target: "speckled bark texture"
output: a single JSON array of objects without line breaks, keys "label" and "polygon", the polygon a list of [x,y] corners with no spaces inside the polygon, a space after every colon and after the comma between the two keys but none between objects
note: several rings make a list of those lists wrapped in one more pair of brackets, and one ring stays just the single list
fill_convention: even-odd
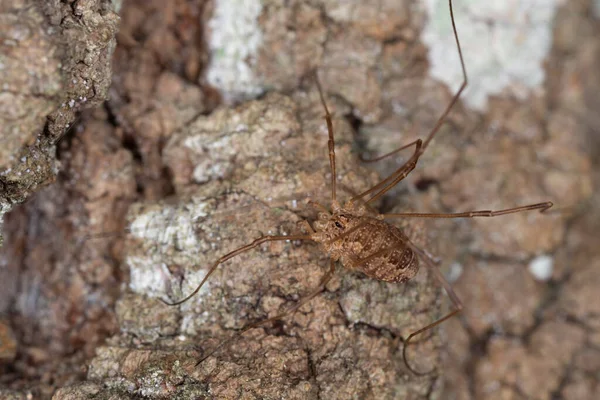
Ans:
[{"label": "speckled bark texture", "polygon": [[[326,255],[314,244],[275,242],[243,254],[223,264],[197,296],[176,309],[162,304],[157,298],[178,299],[193,290],[214,260],[264,234],[290,234],[302,232],[298,224],[304,214],[314,219],[315,214],[300,199],[307,196],[326,204],[329,195],[327,132],[315,89],[292,96],[269,95],[263,100],[246,103],[235,109],[217,109],[208,117],[199,117],[171,137],[164,150],[165,163],[171,166],[176,190],[181,194],[175,204],[140,204],[134,208],[125,264],[130,272],[129,288],[117,304],[117,316],[122,332],[99,349],[88,373],[90,378],[110,382],[114,388],[130,395],[147,393],[153,397],[187,396],[190,390],[217,398],[360,398],[421,397],[431,393],[436,377],[416,378],[408,374],[401,357],[401,338],[437,316],[437,289],[428,282],[426,273],[405,286],[370,281],[359,274],[341,270],[325,291],[293,316],[272,326],[250,332],[195,367],[200,356],[247,324],[279,313],[316,287],[329,266]],[[352,127],[342,118],[336,118],[338,172],[342,185],[360,192],[376,182],[374,174],[359,166],[352,152]],[[439,342],[435,337],[412,349],[416,364],[426,369],[439,363]],[[168,385],[176,366],[187,380],[178,385]]]},{"label": "speckled bark texture", "polygon": [[[0,29],[3,33],[0,49],[0,143],[0,228],[3,221],[3,216],[15,204],[23,202],[40,187],[55,180],[60,164],[56,161],[55,145],[75,121],[77,112],[98,106],[106,99],[111,79],[110,61],[114,50],[118,19],[111,1],[103,0],[68,2],[45,2],[29,0],[12,1],[4,0],[0,2]],[[0,233],[0,247],[3,238]]]},{"label": "speckled bark texture", "polygon": [[[422,337],[407,353],[415,369],[438,368],[423,378],[410,374],[402,362],[402,337],[446,313],[451,305],[424,267],[408,284],[384,284],[338,266],[335,277],[318,296],[287,319],[249,332],[195,366],[202,356],[247,324],[278,314],[318,285],[328,266],[328,258],[314,243],[269,242],[223,263],[200,292],[183,306],[169,307],[158,299],[177,300],[192,291],[218,257],[263,235],[302,233],[299,221],[315,219],[315,210],[305,204],[307,197],[326,205],[330,199],[327,131],[312,74],[317,69],[334,116],[340,199],[371,186],[409,157],[406,152],[371,166],[358,163],[358,154],[377,155],[426,135],[453,95],[447,87],[429,76],[427,49],[419,38],[428,17],[417,1],[248,1],[245,9],[228,2],[133,0],[123,3],[110,97],[102,109],[83,117],[84,125],[64,138],[59,147],[61,171],[56,182],[9,215],[5,229],[7,240],[1,256],[0,398],[105,399],[281,399],[593,399],[598,390],[598,302],[594,302],[600,268],[596,237],[600,231],[598,155],[600,122],[594,112],[600,105],[600,28],[589,1],[567,1],[554,17],[552,50],[545,64],[546,82],[522,101],[504,93],[488,99],[486,112],[476,112],[459,103],[411,175],[375,205],[381,212],[446,212],[502,208],[553,200],[557,211],[547,214],[527,213],[488,219],[395,221],[409,237],[443,260],[441,267],[466,307],[463,314]],[[527,267],[538,256],[548,256],[554,264],[550,280],[536,280]],[[52,46],[41,39],[25,47],[49,56]],[[94,2],[60,2],[72,12]],[[44,99],[59,97],[66,85]],[[27,81],[18,90],[29,94]],[[467,57],[467,68],[478,66]]]}]

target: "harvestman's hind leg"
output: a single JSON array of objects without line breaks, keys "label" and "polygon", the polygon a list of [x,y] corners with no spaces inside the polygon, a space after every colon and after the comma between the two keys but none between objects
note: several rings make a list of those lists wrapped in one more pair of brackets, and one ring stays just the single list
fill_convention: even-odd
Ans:
[{"label": "harvestman's hind leg", "polygon": [[[403,355],[403,359],[406,366],[410,371],[416,375],[427,375],[434,371],[432,370],[424,373],[419,372],[412,368],[408,362],[406,354],[407,348],[412,338],[417,335],[431,329],[456,315],[457,314],[462,311],[463,307],[462,303],[452,288],[435,265],[436,261],[427,253],[409,241],[406,241],[407,245],[422,259],[433,272],[437,280],[441,283],[451,299],[456,309],[445,316],[426,326],[418,330],[413,332],[404,340]],[[355,261],[355,265],[359,266],[371,260],[376,257],[383,257],[397,249],[394,247],[385,247],[362,259]]]},{"label": "harvestman's hind leg", "polygon": [[241,330],[228,339],[220,343],[198,361],[197,366],[220,349],[234,340],[238,338],[248,331],[268,324],[274,321],[280,320],[297,311],[302,306],[307,303],[324,290],[325,287],[334,275],[335,269],[335,261],[330,258],[330,267],[327,273],[322,278],[317,288],[312,291],[303,297],[293,306],[279,314],[273,317],[247,325]]},{"label": "harvestman's hind leg", "polygon": [[408,246],[421,258],[433,273],[436,279],[441,283],[456,309],[441,318],[409,334],[409,336],[404,340],[403,351],[402,353],[404,362],[408,369],[413,373],[420,376],[427,375],[433,372],[435,368],[426,372],[419,372],[412,368],[408,362],[407,357],[407,348],[412,338],[435,327],[458,314],[462,311],[463,307],[462,303],[448,282],[426,253],[411,242],[407,241]]},{"label": "harvestman's hind leg", "polygon": [[[434,274],[437,280],[441,283],[455,307],[455,310],[434,322],[418,330],[411,333],[404,341],[403,354],[403,359],[408,369],[412,372],[418,375],[427,375],[433,371],[422,373],[413,369],[407,361],[406,351],[410,342],[413,337],[431,329],[461,312],[463,308],[462,303],[450,285],[439,270],[434,264],[434,262],[428,254],[409,241],[407,243],[422,259]],[[463,218],[486,217],[491,217],[527,211],[538,210],[543,213],[553,206],[553,202],[546,202],[494,211],[489,210],[473,211],[457,213],[406,213],[384,214],[384,218],[393,217],[441,218]]]}]

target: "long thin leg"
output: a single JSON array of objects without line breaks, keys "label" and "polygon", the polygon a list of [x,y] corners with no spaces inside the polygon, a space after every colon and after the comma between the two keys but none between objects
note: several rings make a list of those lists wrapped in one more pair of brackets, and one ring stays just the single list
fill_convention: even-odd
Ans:
[{"label": "long thin leg", "polygon": [[424,327],[413,332],[404,340],[403,353],[403,360],[408,369],[413,373],[420,376],[427,375],[433,372],[435,368],[425,373],[419,372],[412,368],[408,362],[407,357],[407,349],[410,342],[413,337],[429,330],[439,325],[445,321],[453,317],[462,311],[463,307],[462,303],[448,282],[440,271],[432,262],[426,253],[408,240],[407,245],[421,258],[433,273],[435,277],[442,285],[456,308],[445,316]]},{"label": "long thin leg", "polygon": [[299,224],[303,225],[308,233],[310,234],[314,234],[315,232],[311,225],[310,224],[307,220],[302,220],[298,222],[300,223]]},{"label": "long thin leg", "polygon": [[399,169],[395,175],[394,179],[385,187],[380,191],[368,200],[367,199],[367,203],[373,202],[382,196],[410,174],[411,171],[415,168],[419,158],[422,153],[420,150],[421,148],[421,140],[419,139],[416,143],[416,147],[415,154],[408,160],[406,164]]},{"label": "long thin leg", "polygon": [[328,209],[324,206],[321,204],[317,202],[312,200],[308,200],[307,204],[315,208],[317,208],[326,213],[326,214],[330,214]]},{"label": "long thin leg", "polygon": [[367,159],[362,156],[361,154],[360,159],[360,160],[365,163],[371,163],[375,162],[380,161],[397,153],[416,144],[416,143],[418,139],[416,140],[411,142],[392,151],[381,156],[376,157],[371,159]]},{"label": "long thin leg", "polygon": [[364,206],[366,210],[374,215],[378,216],[380,214],[379,213],[373,206],[369,204],[365,201],[363,199],[357,198],[358,194],[356,191],[344,184],[340,182],[339,185],[340,188],[347,193],[355,197],[362,206]]},{"label": "long thin leg", "polygon": [[463,218],[486,217],[492,217],[527,211],[538,210],[542,213],[545,212],[553,206],[553,202],[544,202],[535,204],[494,211],[490,210],[472,211],[456,213],[400,213],[382,214],[384,218],[396,218],[400,217],[415,218]]},{"label": "long thin leg", "polygon": [[332,174],[331,178],[332,202],[336,202],[336,173],[335,150],[335,144],[334,140],[332,118],[325,101],[321,85],[316,72],[315,74],[315,79],[319,93],[320,98],[323,106],[325,110],[325,117],[327,125],[328,131],[328,145],[329,155],[331,174]]},{"label": "long thin leg", "polygon": [[99,239],[110,238],[115,238],[122,237],[126,235],[131,232],[131,228],[125,228],[125,229],[118,231],[99,232],[86,235],[80,240],[80,245],[85,244],[85,242]]},{"label": "long thin leg", "polygon": [[396,170],[396,171],[373,187],[358,195],[352,198],[350,201],[355,201],[375,191],[380,191],[365,202],[369,203],[377,199],[389,190],[408,175],[416,166],[416,164],[420,156],[420,151],[422,144],[421,138],[415,142],[415,151],[412,157],[403,165]]},{"label": "long thin leg", "polygon": [[[454,18],[452,0],[448,0],[453,32],[459,56],[463,77],[463,82],[444,111],[441,115],[423,143],[420,153],[424,153],[429,144],[438,132],[451,110],[457,102],[468,83],[468,79],[460,42],[458,36]],[[384,155],[367,161],[368,162],[375,162],[397,153],[402,150],[408,148],[416,142],[412,142]]]},{"label": "long thin leg", "polygon": [[195,295],[197,294],[204,284],[220,264],[240,254],[256,247],[263,243],[271,241],[296,240],[312,240],[311,235],[289,235],[285,236],[264,236],[257,239],[247,245],[241,247],[219,258],[211,267],[201,282],[192,293],[181,300],[172,303],[161,299],[162,302],[170,306],[174,306],[179,305],[187,301]]},{"label": "long thin leg", "polygon": [[317,295],[322,292],[327,284],[333,276],[335,271],[335,261],[330,258],[330,269],[323,277],[317,288],[312,291],[302,298],[293,306],[279,314],[273,317],[247,325],[231,337],[223,341],[201,358],[196,365],[198,365],[223,347],[241,336],[248,331],[268,324],[274,321],[282,319],[298,310],[298,309],[311,300]]},{"label": "long thin leg", "polygon": [[[434,322],[418,330],[413,332],[404,340],[403,355],[404,362],[408,369],[416,375],[427,375],[434,371],[433,370],[423,373],[419,372],[412,368],[408,362],[406,353],[408,345],[413,337],[435,327],[445,321],[451,318],[462,311],[463,307],[462,303],[450,285],[438,269],[434,264],[434,260],[425,252],[409,241],[405,242],[420,258],[424,260],[426,264],[433,272],[435,277],[442,285],[448,294],[456,309]],[[356,267],[367,262],[376,257],[384,255],[395,250],[394,246],[380,249],[367,257],[356,261],[355,264]]]},{"label": "long thin leg", "polygon": [[[440,128],[449,113],[458,100],[462,92],[467,85],[468,80],[453,14],[452,1],[449,0],[449,6],[453,31],[460,59],[463,76],[463,82],[451,101],[437,121],[424,142],[419,139],[391,153],[392,154],[404,148],[407,148],[414,144],[416,148],[415,154],[405,164],[383,181],[367,191],[359,195],[354,197],[351,201],[359,199],[374,191],[381,190],[366,202],[369,203],[374,201],[382,196],[408,175],[415,167],[419,157],[423,154],[426,148]],[[329,137],[330,163],[332,168],[332,172],[335,172],[335,155],[333,151],[333,130],[331,122],[331,117],[324,101],[319,83],[317,78],[317,82],[322,101],[326,111],[326,116],[329,132]],[[332,196],[335,201],[335,177],[332,176]]]},{"label": "long thin leg", "polygon": [[460,43],[457,32],[453,10],[452,0],[448,1],[453,31],[461,65],[463,77],[463,81],[459,89],[456,93],[447,107],[439,118],[436,124],[430,133],[424,143],[421,153],[423,153],[444,122],[447,116],[458,100],[468,83],[468,79],[463,57]]}]

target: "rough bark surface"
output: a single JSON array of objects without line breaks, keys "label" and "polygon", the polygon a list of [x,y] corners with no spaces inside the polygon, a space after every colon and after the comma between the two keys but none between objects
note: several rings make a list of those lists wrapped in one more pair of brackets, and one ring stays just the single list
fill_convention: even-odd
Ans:
[{"label": "rough bark surface", "polygon": [[[115,38],[119,19],[110,0],[79,1],[74,4],[63,2],[42,2],[30,0],[0,1],[0,29],[3,33],[0,49],[2,56],[0,78],[0,141],[0,228],[5,214],[13,205],[21,203],[42,186],[55,180],[60,164],[56,159],[55,145],[75,121],[77,112],[97,106],[106,100],[111,79],[110,61],[116,44]],[[0,247],[4,238],[0,235]]]},{"label": "rough bark surface", "polygon": [[[130,274],[129,288],[116,305],[116,315],[122,332],[97,349],[98,355],[92,362],[87,377],[97,381],[111,382],[113,389],[124,395],[147,394],[155,397],[188,396],[227,398],[317,398],[427,396],[436,382],[435,375],[416,379],[408,374],[402,362],[400,338],[436,317],[437,290],[424,274],[405,286],[370,281],[360,275],[341,270],[324,292],[293,316],[274,326],[249,332],[196,367],[197,358],[247,324],[275,315],[315,288],[328,266],[327,257],[313,244],[275,242],[243,254],[222,265],[199,295],[176,309],[162,304],[157,298],[178,299],[194,289],[216,258],[264,234],[291,234],[300,232],[297,222],[305,215],[314,218],[314,210],[303,211],[302,192],[325,204],[329,195],[328,162],[325,144],[327,134],[316,90],[291,96],[269,95],[264,100],[249,102],[235,109],[219,108],[208,117],[199,117],[171,137],[164,151],[165,163],[172,167],[176,191],[181,194],[174,204],[137,204],[131,215],[131,240],[127,242],[125,264]],[[342,185],[360,192],[376,182],[375,176],[359,166],[351,152],[353,130],[343,118],[336,118],[338,171]],[[434,338],[412,348],[417,365],[427,369],[439,361],[438,341]],[[173,385],[174,373],[184,381]],[[389,382],[402,382],[401,388]]]}]

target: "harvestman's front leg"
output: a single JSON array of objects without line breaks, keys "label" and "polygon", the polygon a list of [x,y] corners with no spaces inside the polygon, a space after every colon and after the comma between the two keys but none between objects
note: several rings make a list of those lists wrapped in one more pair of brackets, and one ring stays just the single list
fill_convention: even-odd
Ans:
[{"label": "harvestman's front leg", "polygon": [[379,198],[402,180],[414,169],[421,154],[422,140],[419,139],[415,141],[415,151],[410,159],[389,176],[371,188],[360,194],[354,197],[350,201],[352,202],[358,200],[367,195],[373,192],[379,191],[366,201],[367,204]]},{"label": "harvestman's front leg", "polygon": [[[463,78],[462,84],[454,95],[452,99],[436,122],[436,123],[423,142],[423,145],[419,152],[420,155],[424,153],[427,147],[436,135],[452,109],[457,102],[468,83],[468,79],[461,48],[454,19],[452,0],[448,1],[454,38],[456,43],[460,61]],[[371,159],[363,159],[361,156],[361,160],[365,162],[374,162],[382,160],[416,144],[419,139],[418,139],[381,156]]]},{"label": "harvestman's front leg", "polygon": [[336,173],[335,146],[332,117],[326,104],[321,85],[317,73],[315,73],[315,79],[317,86],[321,102],[325,111],[325,116],[328,132],[328,151],[330,163],[331,177],[331,199],[334,204],[337,202],[336,193],[336,184],[337,180]]},{"label": "harvestman's front leg", "polygon": [[219,265],[228,260],[242,253],[250,250],[258,246],[263,243],[273,241],[296,240],[312,240],[311,235],[288,235],[286,236],[264,236],[257,239],[247,245],[241,247],[219,258],[211,267],[201,282],[192,293],[181,300],[174,302],[170,302],[160,299],[164,303],[170,306],[174,306],[179,305],[187,301],[197,294],[208,279],[214,272]]},{"label": "harvestman's front leg", "polygon": [[333,277],[335,270],[335,261],[330,258],[330,269],[323,277],[317,288],[312,291],[299,300],[294,306],[273,317],[247,325],[240,331],[235,334],[230,338],[223,341],[199,360],[196,365],[198,365],[223,347],[239,337],[248,331],[268,324],[274,321],[280,320],[297,311],[301,307],[307,303],[324,290],[326,285]]},{"label": "harvestman's front leg", "polygon": [[425,151],[428,145],[433,139],[446,119],[451,110],[457,102],[461,94],[468,84],[468,79],[461,48],[456,28],[451,0],[448,1],[453,32],[457,47],[463,76],[463,81],[460,87],[453,97],[451,101],[438,119],[435,125],[429,133],[424,141],[418,139],[391,152],[384,155],[368,161],[377,161],[383,159],[411,146],[415,145],[416,149],[414,154],[406,163],[390,176],[368,191],[352,199],[361,198],[367,194],[374,191],[379,190],[380,191],[367,201],[367,203],[374,201],[382,196],[408,175],[416,165],[419,158]]},{"label": "harvestman's front leg", "polygon": [[[375,191],[380,191],[366,201],[366,205],[380,197],[408,175],[415,167],[420,156],[423,152],[421,139],[418,139],[403,148],[415,145],[415,152],[411,158],[402,166],[388,177],[370,189],[358,195],[353,197],[350,201],[362,200],[363,197]],[[321,102],[325,111],[325,116],[328,132],[328,145],[331,175],[331,191],[332,206],[335,212],[339,206],[336,196],[336,172],[335,145],[332,118],[326,103],[321,85],[317,75],[315,72],[315,78]],[[440,128],[436,126],[429,137],[427,138],[427,142],[431,140],[436,131]],[[452,105],[446,111],[437,125],[441,125],[441,121],[449,111]]]}]

